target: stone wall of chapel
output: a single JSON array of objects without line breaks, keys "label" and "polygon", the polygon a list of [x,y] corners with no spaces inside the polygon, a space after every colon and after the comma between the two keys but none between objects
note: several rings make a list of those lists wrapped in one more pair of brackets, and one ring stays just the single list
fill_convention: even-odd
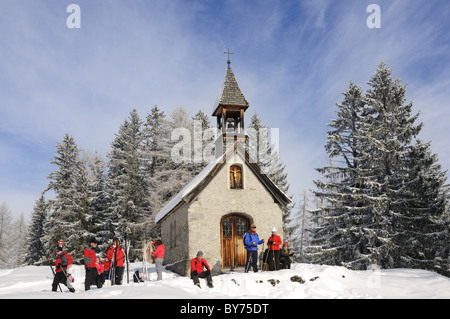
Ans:
[{"label": "stone wall of chapel", "polygon": [[[204,256],[216,275],[221,269],[221,257],[220,224],[222,216],[233,213],[246,214],[257,227],[257,232],[260,238],[264,238],[266,243],[271,234],[271,230],[274,226],[283,240],[282,223],[282,212],[280,206],[274,202],[273,197],[259,181],[250,169],[240,157],[236,155],[224,165],[218,173],[191,204],[188,208],[189,249],[188,254],[192,259],[199,250],[204,251]],[[243,189],[229,189],[229,167],[234,164],[239,164],[243,169]]]},{"label": "stone wall of chapel", "polygon": [[176,212],[167,216],[161,224],[161,238],[165,246],[165,254],[163,263],[166,267],[166,268],[179,274],[186,274],[186,269],[190,267],[190,261],[188,253],[189,249],[188,245],[189,243],[189,237],[187,220],[188,212],[187,207],[184,203]]}]

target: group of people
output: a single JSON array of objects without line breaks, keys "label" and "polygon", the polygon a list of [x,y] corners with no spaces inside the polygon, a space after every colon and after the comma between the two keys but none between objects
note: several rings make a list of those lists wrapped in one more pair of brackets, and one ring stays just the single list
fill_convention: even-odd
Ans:
[{"label": "group of people", "polygon": [[85,282],[85,291],[90,290],[90,286],[94,284],[98,288],[102,288],[106,278],[110,279],[112,285],[121,285],[122,283],[124,271],[124,264],[125,254],[119,242],[119,240],[116,236],[113,241],[107,252],[106,257],[103,261],[96,255],[96,250],[98,243],[96,239],[92,238],[84,251]]},{"label": "group of people", "polygon": [[[94,285],[101,289],[107,278],[111,280],[111,284],[121,285],[123,280],[125,254],[119,242],[119,238],[114,238],[112,243],[107,252],[105,260],[102,262],[95,252],[98,244],[96,239],[92,238],[84,251],[85,285],[85,291],[90,290],[90,286]],[[263,258],[264,270],[269,270],[290,269],[291,262],[290,257],[292,254],[288,248],[288,243],[282,243],[281,237],[277,233],[277,229],[273,227],[271,235],[267,242],[268,247],[264,252]],[[255,225],[251,225],[250,229],[244,236],[244,244],[247,251],[247,256],[245,268],[246,274],[252,266],[254,272],[258,271],[257,263],[258,259],[258,245],[264,244],[264,239],[259,239]],[[207,262],[203,257],[203,252],[199,250],[197,254],[191,261],[191,265],[190,276],[196,286],[201,288],[199,278],[206,278],[208,287],[213,288],[211,269]],[[56,291],[58,285],[61,283],[65,284],[72,293],[75,289],[69,284],[66,268],[68,264],[66,256],[61,247],[57,247],[57,258],[55,262],[56,272],[52,286],[52,290]],[[165,251],[164,245],[159,239],[151,243],[156,247],[151,253],[155,263],[157,275],[157,280],[162,280],[162,267]]]},{"label": "group of people", "polygon": [[[268,265],[268,269],[263,270],[271,270],[290,269],[291,262],[290,258],[293,254],[288,248],[288,243],[284,242],[281,248],[279,247],[282,243],[281,237],[277,233],[277,229],[273,227],[271,236],[268,240],[268,247],[264,253],[263,260],[265,265]],[[244,236],[244,245],[247,251],[247,256],[245,268],[245,273],[248,273],[251,266],[254,272],[258,272],[257,262],[258,260],[258,245],[264,244],[264,239],[259,239],[259,236],[256,232],[256,226],[252,224],[250,229]],[[199,251],[196,256],[196,257],[191,260],[191,278],[196,286],[200,287],[199,278],[206,278],[208,287],[213,288],[211,270],[205,259],[203,259],[203,252]]]},{"label": "group of people", "polygon": [[[102,261],[97,255],[96,251],[98,242],[95,238],[90,238],[88,245],[84,251],[83,260],[85,271],[85,291],[89,290],[93,284],[98,288],[102,288],[106,279],[110,280],[112,285],[121,285],[123,280],[125,254],[123,249],[120,245],[119,240],[116,236],[106,254],[106,258]],[[57,291],[58,285],[62,283],[68,287],[70,292],[76,291],[70,283],[69,276],[67,269],[69,265],[66,254],[61,247],[57,247],[56,258],[54,265],[56,270],[52,286],[52,291]],[[155,259],[158,280],[162,280],[162,260],[164,257],[164,246],[161,241],[151,242],[157,248],[152,253]]]},{"label": "group of people", "polygon": [[[276,228],[272,228],[272,233],[267,242],[268,246],[263,255],[263,265],[268,268],[262,268],[265,270],[271,270],[290,269],[291,262],[290,258],[293,254],[288,248],[288,243],[282,243],[281,237],[277,233]],[[257,263],[258,259],[258,245],[264,244],[264,239],[259,239],[259,236],[256,232],[256,226],[251,224],[251,229],[244,236],[244,244],[247,251],[247,256],[245,268],[246,274],[252,266],[254,272],[258,271]]]}]

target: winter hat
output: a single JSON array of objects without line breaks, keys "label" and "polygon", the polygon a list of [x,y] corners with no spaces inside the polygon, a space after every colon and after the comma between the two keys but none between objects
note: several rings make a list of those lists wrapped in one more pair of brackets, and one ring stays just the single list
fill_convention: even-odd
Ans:
[{"label": "winter hat", "polygon": [[203,256],[203,252],[202,251],[198,251],[197,256],[202,257]]},{"label": "winter hat", "polygon": [[93,243],[98,244],[97,239],[96,241],[95,237],[92,237],[89,242],[89,243]]},{"label": "winter hat", "polygon": [[272,232],[277,232],[276,228],[274,226],[272,229]]}]

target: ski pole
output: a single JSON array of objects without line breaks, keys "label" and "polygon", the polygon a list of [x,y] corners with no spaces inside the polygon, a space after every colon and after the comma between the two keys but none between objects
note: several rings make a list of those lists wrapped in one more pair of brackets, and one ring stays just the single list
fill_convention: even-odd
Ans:
[{"label": "ski pole", "polygon": [[115,271],[116,263],[115,261],[116,257],[117,247],[114,247],[113,250],[113,257],[111,261],[109,277],[111,285],[111,286],[115,284]]},{"label": "ski pole", "polygon": [[275,272],[277,269],[278,271],[275,258],[275,250],[272,250],[272,259],[274,267]]},{"label": "ski pole", "polygon": [[263,270],[263,259],[264,247],[264,243],[263,241],[261,255],[260,254],[261,258],[257,258],[260,260],[258,260],[260,264],[259,266],[260,270]]},{"label": "ski pole", "polygon": [[[267,264],[267,263],[269,252],[269,248],[268,248],[266,256],[266,261],[265,259],[264,264],[268,265]],[[269,270],[267,269],[267,265],[265,270],[265,271]],[[263,270],[264,272],[264,268],[263,266]]]},{"label": "ski pole", "polygon": [[247,273],[249,271],[250,267],[250,261],[252,257],[252,252],[248,250],[247,251],[247,260],[245,269],[245,273]]},{"label": "ski pole", "polygon": [[129,270],[128,253],[128,249],[129,249],[127,241],[127,232],[125,232],[125,254],[126,264],[127,280],[127,284],[129,284]]}]

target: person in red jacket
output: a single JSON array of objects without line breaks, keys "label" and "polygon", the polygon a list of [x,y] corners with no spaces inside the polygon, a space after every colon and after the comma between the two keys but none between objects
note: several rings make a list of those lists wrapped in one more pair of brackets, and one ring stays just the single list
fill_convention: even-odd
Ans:
[{"label": "person in red jacket", "polygon": [[[199,278],[206,278],[207,280],[208,287],[213,288],[211,272],[211,270],[207,262],[202,258],[203,256],[203,252],[199,251],[194,259],[191,260],[191,279],[193,279],[195,285],[201,288],[199,280]],[[204,267],[206,267],[206,271],[205,272]]]},{"label": "person in red jacket", "polygon": [[272,235],[268,240],[269,253],[268,258],[269,266],[269,270],[279,270],[280,258],[280,245],[282,244],[281,237],[276,234],[277,231],[275,227],[272,230]]},{"label": "person in red jacket", "polygon": [[157,276],[157,280],[162,280],[162,265],[165,252],[165,247],[161,240],[157,240],[151,243],[156,246],[155,252],[154,250],[150,253],[154,256],[155,260]]},{"label": "person in red jacket", "polygon": [[58,287],[59,283],[62,283],[68,287],[70,292],[75,292],[75,290],[71,284],[70,283],[66,276],[67,272],[66,272],[68,264],[68,260],[61,247],[58,247],[56,252],[57,256],[55,263],[55,273],[56,271],[52,285],[52,291],[56,292]]},{"label": "person in red jacket", "polygon": [[110,247],[107,253],[107,261],[109,261],[111,266],[110,271],[113,270],[115,274],[115,278],[110,278],[112,284],[117,284],[121,286],[124,272],[124,259],[125,255],[123,249],[120,247],[119,240],[116,236],[113,240],[113,244]]},{"label": "person in red jacket", "polygon": [[97,247],[98,242],[95,238],[91,238],[87,247],[84,251],[84,265],[86,273],[85,278],[85,291],[90,290],[90,285],[95,284],[98,288],[102,288],[102,284],[100,282],[99,277],[96,266],[97,259],[95,250]]}]

